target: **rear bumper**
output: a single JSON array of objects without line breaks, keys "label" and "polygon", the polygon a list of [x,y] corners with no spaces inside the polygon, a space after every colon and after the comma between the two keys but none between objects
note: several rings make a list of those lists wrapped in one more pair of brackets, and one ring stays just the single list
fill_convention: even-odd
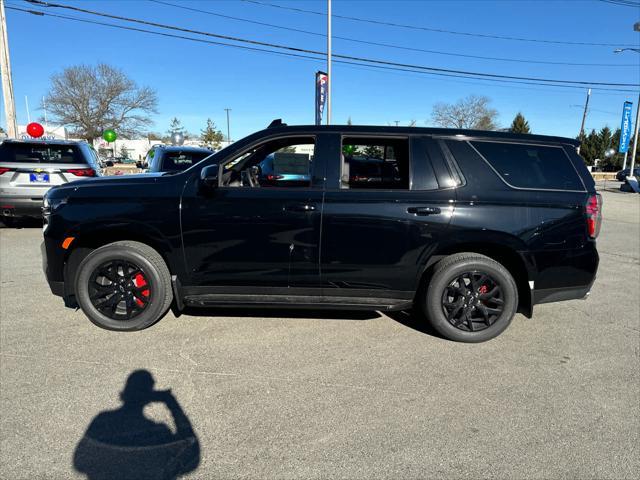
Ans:
[{"label": "rear bumper", "polygon": [[42,218],[42,213],[43,197],[20,197],[2,196],[0,199],[0,215],[10,217],[25,217]]},{"label": "rear bumper", "polygon": [[557,302],[569,300],[584,299],[589,295],[592,285],[593,284],[584,287],[568,288],[560,288],[536,290],[533,293],[533,304],[540,304]]}]

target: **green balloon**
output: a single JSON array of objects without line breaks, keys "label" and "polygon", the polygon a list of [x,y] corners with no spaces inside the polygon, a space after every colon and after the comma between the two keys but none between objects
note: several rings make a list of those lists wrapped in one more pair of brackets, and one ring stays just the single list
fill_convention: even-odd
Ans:
[{"label": "green balloon", "polygon": [[344,145],[343,148],[343,154],[346,156],[352,156],[354,155],[356,151],[356,147],[353,145]]},{"label": "green balloon", "polygon": [[117,137],[117,135],[115,131],[111,129],[108,129],[103,132],[103,139],[109,143],[115,141]]}]

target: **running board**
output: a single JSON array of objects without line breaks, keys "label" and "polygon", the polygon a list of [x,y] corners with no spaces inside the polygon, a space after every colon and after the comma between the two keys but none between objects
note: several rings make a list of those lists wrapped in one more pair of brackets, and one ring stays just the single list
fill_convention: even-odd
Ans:
[{"label": "running board", "polygon": [[195,307],[248,307],[253,308],[257,307],[270,308],[314,308],[348,310],[376,310],[381,311],[404,310],[412,308],[413,304],[412,300],[401,299],[354,297],[283,295],[257,295],[235,294],[203,294],[199,295],[188,295],[183,298],[184,305]]}]

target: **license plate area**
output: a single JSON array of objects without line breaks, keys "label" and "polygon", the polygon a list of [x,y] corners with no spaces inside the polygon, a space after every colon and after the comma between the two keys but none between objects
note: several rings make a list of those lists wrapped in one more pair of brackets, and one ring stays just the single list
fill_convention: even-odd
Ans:
[{"label": "license plate area", "polygon": [[30,173],[29,175],[30,183],[49,183],[50,181],[50,174],[48,173]]}]

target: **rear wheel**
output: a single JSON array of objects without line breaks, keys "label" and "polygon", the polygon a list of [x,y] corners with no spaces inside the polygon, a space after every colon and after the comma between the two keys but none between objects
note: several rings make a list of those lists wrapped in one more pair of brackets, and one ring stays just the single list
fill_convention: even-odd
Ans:
[{"label": "rear wheel", "polygon": [[139,242],[121,241],[102,246],[91,253],[79,264],[75,284],[76,298],[81,309],[93,323],[105,329],[125,331],[140,330],[149,327],[165,315],[172,300],[170,273],[162,257],[152,248]]},{"label": "rear wheel", "polygon": [[438,263],[427,289],[424,305],[425,312],[432,326],[441,334],[451,340],[466,342],[481,342],[496,337],[508,327],[517,310],[518,300],[517,286],[509,271],[501,264],[488,257],[473,253],[460,253],[446,257]]}]

